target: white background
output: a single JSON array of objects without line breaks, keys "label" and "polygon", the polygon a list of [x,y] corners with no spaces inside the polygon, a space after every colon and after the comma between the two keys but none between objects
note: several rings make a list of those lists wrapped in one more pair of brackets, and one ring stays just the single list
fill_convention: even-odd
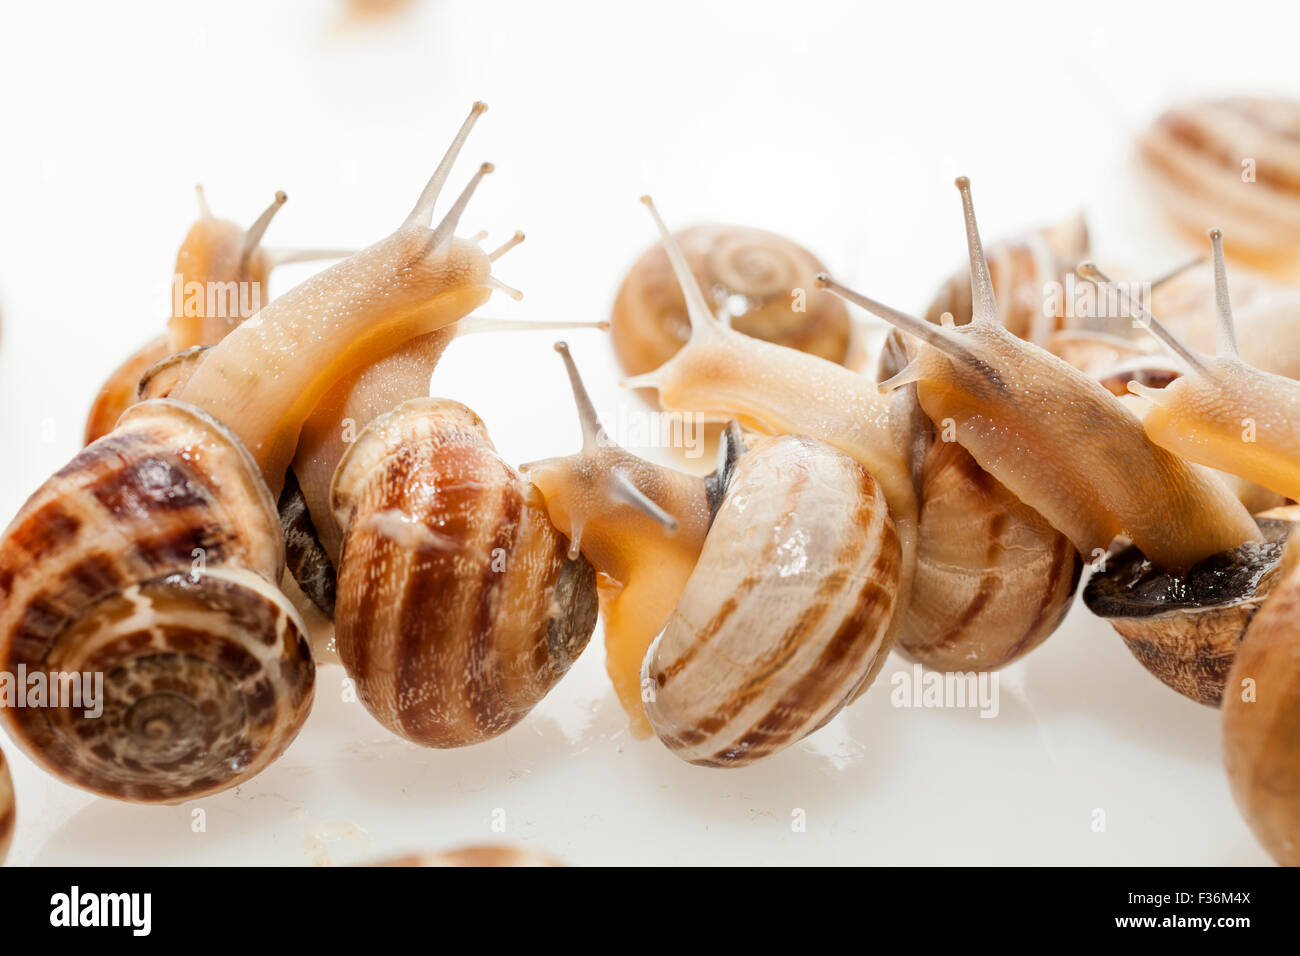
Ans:
[{"label": "white background", "polygon": [[[534,319],[603,319],[624,271],[655,236],[637,197],[650,190],[674,227],[709,218],[772,228],[808,244],[841,276],[881,299],[917,312],[965,254],[954,175],[971,175],[985,239],[1086,210],[1099,258],[1154,275],[1187,252],[1143,203],[1129,160],[1134,133],[1165,103],[1203,93],[1260,92],[1297,96],[1295,4],[965,4],[422,2],[373,25],[346,24],[341,2],[5,4],[0,32],[0,521],[78,449],[85,409],[117,360],[162,330],[175,249],[196,212],[191,186],[202,181],[216,214],[250,222],[280,187],[291,196],[267,238],[276,245],[367,245],[403,218],[472,99],[491,103],[451,184],[456,190],[482,158],[497,163],[462,224],[499,240],[524,227],[529,240],[499,265],[501,278],[527,292],[520,305],[497,296],[484,314]],[[207,833],[191,833],[192,805],[158,809],[100,800],[52,781],[7,742],[21,813],[11,863],[347,863],[500,838],[549,852],[570,863],[939,863],[1254,864],[1267,862],[1233,807],[1220,763],[1218,714],[1168,692],[1134,661],[1110,629],[1077,606],[1064,627],[1025,661],[1003,672],[1001,715],[891,708],[888,677],[908,665],[894,658],[871,693],[814,738],[750,770],[720,771],[687,767],[654,742],[631,742],[603,674],[601,637],[533,716],[498,740],[457,752],[427,751],[389,736],[358,705],[341,702],[339,667],[319,671],[316,709],[285,758],[243,788],[204,800]],[[578,426],[550,334],[471,337],[452,346],[433,388],[478,410],[513,463],[574,450]],[[601,410],[612,416],[623,402],[611,353],[598,332],[569,335]],[[310,266],[278,272],[273,293],[308,275]],[[807,833],[791,832],[795,808],[807,811]],[[506,834],[490,831],[494,810],[505,810]],[[1105,810],[1106,832],[1091,829],[1096,808]]]}]

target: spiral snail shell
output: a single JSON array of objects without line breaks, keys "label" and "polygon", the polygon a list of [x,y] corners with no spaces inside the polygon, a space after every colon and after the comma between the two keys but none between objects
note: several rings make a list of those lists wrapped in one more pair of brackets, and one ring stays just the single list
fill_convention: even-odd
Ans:
[{"label": "spiral snail shell", "polygon": [[130,408],[115,431],[86,448],[29,499],[6,531],[0,549],[0,670],[44,675],[51,685],[63,675],[103,675],[102,715],[74,706],[5,708],[4,717],[14,738],[42,765],[65,780],[98,793],[136,801],[175,802],[226,789],[259,772],[289,744],[304,722],[312,700],[314,668],[299,616],[274,586],[284,563],[274,506],[243,445],[227,428],[197,408],[165,399]]},{"label": "spiral snail shell", "polygon": [[4,863],[11,845],[15,826],[16,815],[13,783],[3,751],[0,749],[0,866]]},{"label": "spiral snail shell", "polygon": [[445,399],[412,399],[373,421],[350,447],[336,473],[331,496],[338,525],[345,530],[335,613],[338,653],[366,708],[390,730],[417,743],[438,747],[463,746],[498,735],[522,719],[562,676],[587,644],[598,614],[594,569],[581,557],[567,558],[568,542],[552,525],[538,491],[498,456],[480,419],[467,407]]},{"label": "spiral snail shell", "polygon": [[[843,364],[850,348],[851,326],[847,311],[838,300],[815,289],[813,278],[824,267],[810,252],[786,238],[760,229],[729,225],[699,225],[674,234],[703,293],[737,331]],[[657,244],[644,253],[621,284],[611,315],[611,339],[619,364],[629,376],[648,372],[668,361],[689,340],[691,327],[686,301],[663,246]]]},{"label": "spiral snail shell", "polygon": [[666,627],[645,656],[643,678],[648,691],[644,710],[659,739],[680,759],[707,767],[742,767],[777,752],[824,725],[849,703],[878,667],[897,592],[901,551],[885,498],[876,480],[849,455],[804,435],[759,438],[738,461],[697,562]]},{"label": "spiral snail shell", "polygon": [[1249,263],[1294,274],[1300,242],[1300,103],[1291,100],[1251,97],[1181,103],[1161,114],[1139,139],[1138,148],[1155,194],[1174,223],[1189,234],[1199,234],[1207,223],[1217,222],[1234,237],[1235,252]]}]

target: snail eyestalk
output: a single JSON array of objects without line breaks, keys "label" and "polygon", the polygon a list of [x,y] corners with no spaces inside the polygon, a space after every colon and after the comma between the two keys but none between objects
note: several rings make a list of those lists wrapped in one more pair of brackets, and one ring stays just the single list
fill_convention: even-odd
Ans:
[{"label": "snail eyestalk", "polygon": [[434,208],[452,168],[477,119],[487,110],[487,104],[477,100],[473,105],[469,114],[462,124],[452,143],[439,163],[404,224],[406,226],[431,226]]},{"label": "snail eyestalk", "polygon": [[658,211],[650,195],[643,195],[640,200],[648,209],[661,236],[661,240],[686,301],[692,336],[711,334],[722,325],[708,305],[683,253]]},{"label": "snail eyestalk", "polygon": [[261,214],[249,228],[245,234],[243,248],[240,261],[241,270],[246,264],[248,259],[259,245],[271,221],[280,208],[287,202],[287,194],[283,191],[277,191],[274,200]]}]

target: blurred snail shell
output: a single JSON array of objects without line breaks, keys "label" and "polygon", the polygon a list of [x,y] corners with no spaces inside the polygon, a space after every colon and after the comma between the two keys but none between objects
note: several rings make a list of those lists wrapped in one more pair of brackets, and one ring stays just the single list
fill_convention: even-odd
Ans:
[{"label": "blurred snail shell", "polygon": [[341,460],[331,493],[336,519],[345,532],[339,572],[335,620],[339,654],[369,712],[394,733],[428,746],[453,748],[499,735],[522,719],[561,678],[586,645],[598,615],[595,572],[583,557],[567,558],[568,542],[552,525],[539,492],[498,456],[480,419],[467,407],[445,399],[412,399],[370,423]]},{"label": "blurred snail shell", "polygon": [[475,845],[435,854],[414,854],[392,859],[375,865],[387,867],[557,867],[563,865],[550,857],[531,850],[511,846],[489,845]]},{"label": "blurred snail shell", "polygon": [[781,750],[827,723],[856,695],[888,650],[885,639],[896,597],[901,557],[899,541],[882,492],[874,478],[849,455],[804,435],[758,439],[738,463],[695,567],[665,629],[651,647],[643,666],[644,683],[650,690],[644,710],[657,735],[674,754],[691,763],[720,767],[740,767]]},{"label": "blurred snail shell", "polygon": [[75,706],[6,708],[3,715],[15,740],[39,763],[59,777],[98,794],[145,802],[177,802],[229,788],[257,773],[286,748],[303,724],[312,700],[314,667],[298,614],[274,586],[283,565],[282,544],[273,504],[247,451],[228,429],[197,408],[165,399],[132,406],[114,432],[85,448],[28,500],[0,540],[0,670],[33,674],[103,674],[102,716],[91,717]]},{"label": "blurred snail shell", "polygon": [[1180,228],[1197,235],[1213,222],[1234,237],[1233,252],[1261,266],[1293,265],[1300,239],[1300,101],[1239,97],[1179,104],[1166,111],[1141,135],[1138,146],[1152,189],[1168,215]]},{"label": "blurred snail shell", "polygon": [[1281,562],[1280,580],[1248,628],[1229,674],[1223,698],[1223,755],[1234,800],[1259,841],[1279,865],[1300,867],[1300,536],[1291,537]]},{"label": "blurred snail shell", "polygon": [[[710,306],[730,319],[731,327],[748,335],[804,351],[843,364],[850,348],[851,325],[847,310],[836,298],[816,289],[814,277],[824,267],[809,251],[781,236],[759,229],[729,225],[700,225],[674,234]],[[612,309],[610,335],[620,367],[629,375],[644,374],[664,364],[689,340],[691,328],[686,302],[663,247],[657,244],[645,252],[623,281]],[[798,304],[796,290],[801,290],[805,300]],[[802,303],[804,311],[794,311]]]},{"label": "blurred snail shell", "polygon": [[14,790],[12,780],[3,751],[0,751],[0,865],[3,865],[12,842],[16,818]]},{"label": "blurred snail shell", "polygon": [[[897,647],[907,656],[939,671],[991,671],[1009,664],[1042,643],[1060,625],[1071,605],[1083,565],[1071,541],[982,468],[958,442],[943,439],[917,402],[914,385],[896,391],[895,418],[909,448],[920,503],[916,576],[911,600],[904,609]],[[910,357],[900,331],[892,330],[886,340],[878,373],[883,381],[898,373]]]},{"label": "blurred snail shell", "polygon": [[[990,244],[987,248],[988,267],[1004,327],[1018,337],[1045,346],[1051,333],[1065,327],[1066,317],[1060,314],[1046,314],[1046,287],[1048,283],[1061,283],[1089,253],[1089,235],[1085,219],[1079,215],[1063,223]],[[926,320],[938,325],[944,312],[951,314],[958,326],[967,324],[972,318],[972,289],[969,269],[963,269],[951,276],[940,289],[926,313]]]},{"label": "blurred snail shell", "polygon": [[[1290,520],[1260,516],[1256,518],[1264,538],[1263,543],[1250,542],[1210,558],[1182,574],[1158,570],[1136,548],[1128,547],[1106,558],[1104,571],[1091,576],[1082,596],[1089,610],[1110,622],[1133,655],[1150,672],[1178,693],[1207,706],[1218,707],[1223,697],[1225,684],[1246,628],[1277,583],[1279,558],[1295,524]],[[1300,520],[1299,510],[1292,520]]]}]

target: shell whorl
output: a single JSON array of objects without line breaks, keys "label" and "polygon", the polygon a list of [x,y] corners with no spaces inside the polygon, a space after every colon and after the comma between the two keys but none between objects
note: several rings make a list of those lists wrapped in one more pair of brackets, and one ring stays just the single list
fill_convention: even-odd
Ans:
[{"label": "shell whorl", "polygon": [[[818,259],[802,247],[781,236],[759,229],[726,225],[702,225],[675,234],[711,308],[730,317],[732,327],[746,334],[815,354],[837,363],[844,363],[850,346],[851,324],[847,310],[837,298],[816,289],[815,275],[824,268]],[[662,246],[657,245],[642,255],[621,286],[611,316],[611,341],[621,365],[630,376],[648,372],[665,363],[691,336],[685,300]],[[804,290],[806,308],[796,312],[797,290]]]},{"label": "shell whorl", "polygon": [[399,735],[428,746],[453,748],[499,735],[524,717],[563,675],[585,646],[598,614],[594,571],[585,558],[567,559],[567,542],[551,523],[539,492],[498,456],[478,416],[458,402],[414,398],[370,423],[340,462],[331,492],[334,514],[345,534],[338,579],[335,622],[339,654],[365,705],[380,722]]},{"label": "shell whorl", "polygon": [[794,743],[833,718],[873,674],[874,666],[888,651],[886,633],[894,606],[901,560],[899,541],[880,486],[860,464],[836,449],[801,435],[759,439],[740,461],[694,571],[663,634],[654,642],[643,664],[643,684],[648,690],[645,711],[659,738],[678,756],[691,763],[720,767],[744,766]]},{"label": "shell whorl", "polygon": [[15,826],[16,815],[13,783],[3,751],[0,751],[0,865],[3,865],[11,845]]},{"label": "shell whorl", "polygon": [[304,721],[312,697],[314,666],[299,616],[274,586],[283,568],[283,546],[273,502],[248,453],[231,433],[201,410],[167,399],[130,407],[114,432],[85,448],[27,501],[0,541],[0,670],[51,675],[103,675],[102,713],[94,716],[75,706],[5,708],[5,718],[16,740],[51,772],[93,792],[143,802],[176,802],[228,788],[255,774],[286,747]]}]

